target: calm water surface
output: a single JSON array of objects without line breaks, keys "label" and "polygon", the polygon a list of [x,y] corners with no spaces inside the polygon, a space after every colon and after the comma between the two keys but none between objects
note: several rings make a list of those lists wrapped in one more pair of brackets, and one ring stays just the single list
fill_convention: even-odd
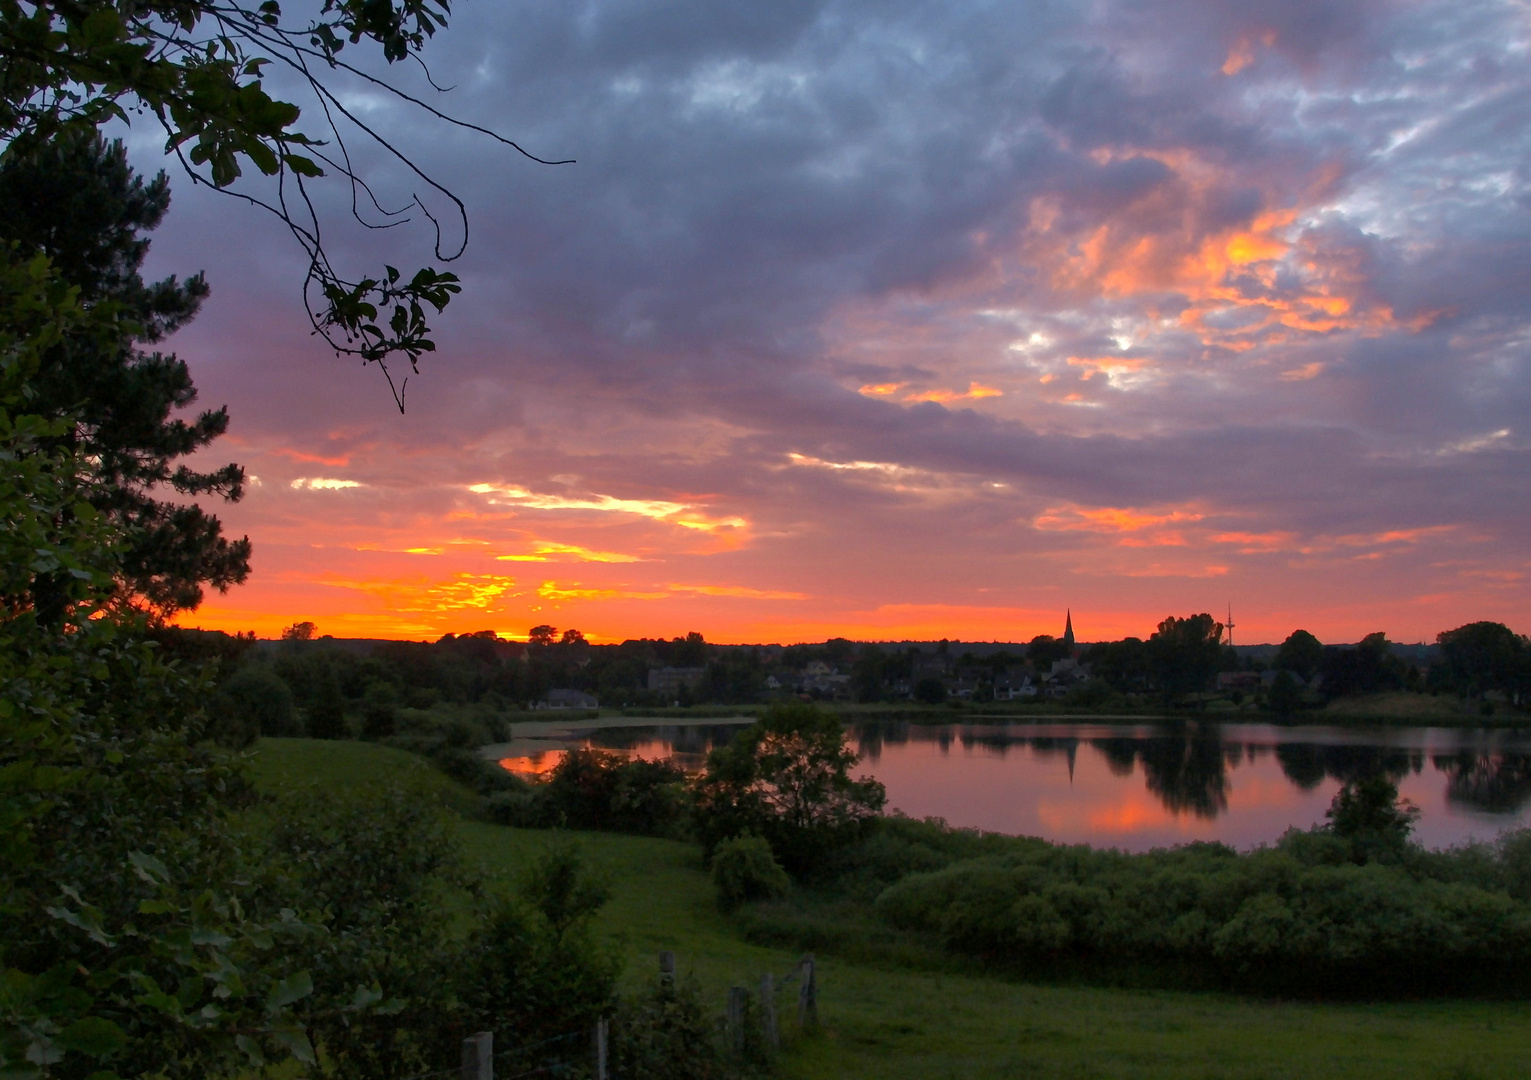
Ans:
[{"label": "calm water surface", "polygon": [[[1531,824],[1531,732],[1426,728],[1350,729],[1239,724],[917,725],[885,722],[850,725],[850,738],[862,756],[859,771],[885,783],[891,807],[915,817],[940,816],[954,825],[1135,850],[1199,840],[1219,840],[1243,849],[1275,840],[1288,828],[1319,824],[1343,781],[1385,772],[1422,812],[1415,835],[1429,847],[1442,847]],[[737,727],[701,726],[596,730],[574,743],[699,767],[708,749],[731,738]],[[505,766],[519,772],[545,772],[563,755],[556,749],[502,760]]]}]

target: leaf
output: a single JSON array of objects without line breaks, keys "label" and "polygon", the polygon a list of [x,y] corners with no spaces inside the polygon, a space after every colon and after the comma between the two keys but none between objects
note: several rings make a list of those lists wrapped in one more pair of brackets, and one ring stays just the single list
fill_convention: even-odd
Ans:
[{"label": "leaf", "polygon": [[305,156],[288,153],[284,155],[284,161],[293,172],[301,176],[317,178],[325,175],[321,167],[311,159]]},{"label": "leaf", "polygon": [[57,1036],[56,1041],[65,1048],[99,1058],[115,1053],[126,1045],[127,1038],[124,1032],[112,1021],[99,1017],[87,1017],[73,1023]]},{"label": "leaf", "polygon": [[275,1013],[289,1005],[309,995],[313,990],[312,980],[308,972],[299,972],[275,984],[268,995],[266,1006],[268,1014]]},{"label": "leaf", "polygon": [[312,1045],[303,1029],[294,1025],[277,1028],[271,1032],[272,1038],[285,1047],[302,1062],[315,1065],[316,1059]]},{"label": "leaf", "polygon": [[163,885],[169,882],[170,873],[164,864],[153,856],[140,852],[133,852],[128,856],[139,876],[144,880],[156,885]]}]

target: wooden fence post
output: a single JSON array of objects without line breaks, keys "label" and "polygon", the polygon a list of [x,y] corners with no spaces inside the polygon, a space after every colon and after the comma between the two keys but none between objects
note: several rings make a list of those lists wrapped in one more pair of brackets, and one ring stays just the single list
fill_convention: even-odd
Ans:
[{"label": "wooden fence post", "polygon": [[745,1044],[745,1018],[748,992],[743,986],[733,986],[728,991],[726,1021],[730,1045],[735,1056],[742,1056]]},{"label": "wooden fence post", "polygon": [[760,1001],[762,1036],[767,1053],[775,1053],[779,1047],[779,1037],[775,999],[775,985],[773,976],[768,972],[762,977],[760,991]]},{"label": "wooden fence post", "polygon": [[674,952],[666,950],[659,953],[659,968],[662,981],[673,986],[675,979],[676,960]]},{"label": "wooden fence post", "polygon": [[801,961],[801,978],[798,999],[798,1017],[800,1027],[805,1031],[815,1029],[818,1023],[817,1008],[817,992],[815,962],[813,954],[806,954]]},{"label": "wooden fence post", "polygon": [[602,1017],[596,1021],[594,1032],[594,1040],[596,1064],[595,1080],[609,1080],[608,1067],[608,1018]]},{"label": "wooden fence post", "polygon": [[475,1034],[464,1039],[462,1047],[461,1072],[461,1080],[493,1080],[493,1033],[487,1031]]}]

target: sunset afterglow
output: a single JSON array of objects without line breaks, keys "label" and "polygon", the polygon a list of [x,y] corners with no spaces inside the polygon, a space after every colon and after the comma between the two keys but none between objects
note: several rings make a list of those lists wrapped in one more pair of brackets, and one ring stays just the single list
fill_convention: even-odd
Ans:
[{"label": "sunset afterglow", "polygon": [[[1381,630],[1408,643],[1478,618],[1529,630],[1528,443],[1531,202],[1522,111],[1531,79],[1531,24],[1518,4],[1229,5],[1187,0],[1173,4],[844,10],[836,3],[776,8],[744,23],[700,10],[686,29],[638,9],[466,5],[431,48],[454,85],[443,106],[573,166],[541,167],[484,138],[447,136],[401,103],[367,98],[372,117],[466,203],[472,224],[459,297],[437,321],[440,345],[409,378],[401,416],[379,372],[329,356],[310,335],[293,286],[303,273],[287,238],[249,208],[174,180],[175,209],[153,240],[152,273],[207,271],[213,297],[171,345],[189,361],[206,405],[228,404],[233,423],[214,451],[252,475],[245,501],[219,510],[228,530],[254,542],[252,580],[183,617],[184,624],[270,635],[301,618],[336,636],[424,638],[488,628],[518,638],[536,623],[579,628],[594,642],[698,632],[718,642],[877,639],[1027,640],[1073,613],[1081,640],[1148,634],[1164,615],[1233,609],[1242,642],[1279,641],[1300,625],[1333,642]],[[363,263],[433,236],[422,219],[382,235],[336,232],[335,258]],[[409,203],[416,178],[365,148],[359,164],[384,202]],[[145,169],[159,168],[162,136],[135,125],[128,140]],[[413,92],[434,95],[419,72],[391,72]]]}]

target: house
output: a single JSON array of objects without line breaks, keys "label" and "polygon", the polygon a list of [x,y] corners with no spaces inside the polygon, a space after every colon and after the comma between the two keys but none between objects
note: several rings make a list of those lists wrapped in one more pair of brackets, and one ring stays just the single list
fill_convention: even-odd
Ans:
[{"label": "house", "polygon": [[648,670],[648,689],[672,695],[678,692],[682,687],[695,688],[700,682],[705,672],[705,668],[697,667],[667,667]]},{"label": "house", "polygon": [[599,707],[598,699],[582,691],[571,689],[553,689],[548,691],[544,700],[538,703],[538,707],[552,709],[593,709]]},{"label": "house", "polygon": [[1038,688],[1031,678],[1030,674],[1019,668],[1013,668],[995,676],[993,686],[995,700],[1013,700],[1038,696]]},{"label": "house", "polygon": [[1090,669],[1088,664],[1081,664],[1072,657],[1053,662],[1049,673],[1041,679],[1045,686],[1045,693],[1049,698],[1064,698],[1073,686],[1089,681],[1090,677]]}]

